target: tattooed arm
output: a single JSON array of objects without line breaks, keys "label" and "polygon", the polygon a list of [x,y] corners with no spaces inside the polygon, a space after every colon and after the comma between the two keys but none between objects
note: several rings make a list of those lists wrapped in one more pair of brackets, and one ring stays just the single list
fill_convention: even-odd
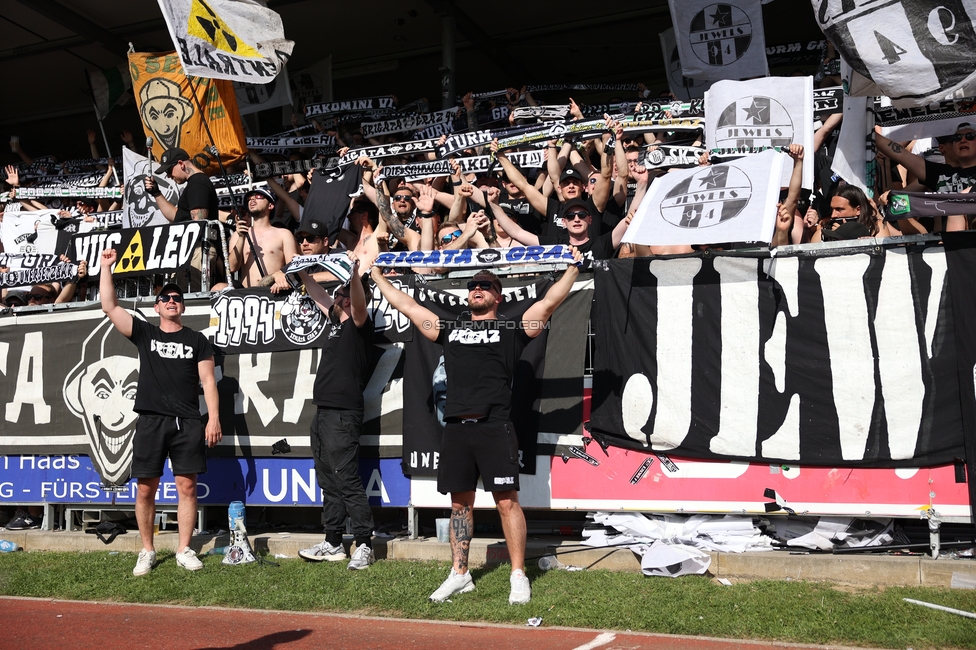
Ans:
[{"label": "tattooed arm", "polygon": [[897,163],[903,166],[920,180],[925,182],[925,161],[922,157],[912,153],[900,144],[885,137],[876,131],[875,134],[875,140],[878,152],[893,160]]},{"label": "tattooed arm", "polygon": [[390,233],[398,240],[402,241],[407,245],[410,250],[418,250],[420,245],[420,235],[414,231],[406,228],[393,211],[391,205],[389,191],[386,182],[381,182],[376,189],[376,201],[379,212]]}]

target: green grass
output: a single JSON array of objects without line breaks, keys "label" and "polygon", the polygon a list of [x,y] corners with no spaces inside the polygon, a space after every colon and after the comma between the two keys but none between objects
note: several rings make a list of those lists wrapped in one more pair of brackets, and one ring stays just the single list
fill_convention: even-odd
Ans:
[{"label": "green grass", "polygon": [[223,566],[217,556],[204,557],[205,570],[191,574],[177,567],[172,553],[160,553],[161,564],[148,576],[132,577],[135,554],[37,552],[0,554],[0,595],[144,603],[162,603],[301,611],[345,612],[396,617],[524,624],[529,617],[543,617],[543,624],[747,639],[902,648],[976,648],[976,621],[902,602],[907,597],[976,612],[976,591],[928,588],[841,590],[822,583],[765,581],[722,586],[703,576],[669,579],[600,571],[580,573],[529,570],[534,595],[529,606],[507,606],[509,565],[473,570],[478,590],[438,605],[425,600],[447,575],[448,565],[434,562],[380,561],[367,571],[349,572],[343,563],[308,563],[298,560],[280,560],[280,566]]}]

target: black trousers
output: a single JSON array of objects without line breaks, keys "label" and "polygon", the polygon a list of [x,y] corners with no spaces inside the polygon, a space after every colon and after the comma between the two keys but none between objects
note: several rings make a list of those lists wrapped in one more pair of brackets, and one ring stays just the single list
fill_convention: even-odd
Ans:
[{"label": "black trousers", "polygon": [[363,412],[359,410],[349,410],[318,408],[312,422],[310,434],[310,442],[318,484],[322,491],[323,506],[322,521],[326,534],[345,532],[345,518],[349,516],[353,533],[357,538],[368,537],[372,534],[374,524],[371,510],[359,472],[359,441],[363,426]]}]

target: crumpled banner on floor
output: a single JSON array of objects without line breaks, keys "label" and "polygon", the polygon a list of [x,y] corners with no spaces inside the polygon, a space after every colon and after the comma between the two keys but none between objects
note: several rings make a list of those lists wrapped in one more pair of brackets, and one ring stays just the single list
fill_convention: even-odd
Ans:
[{"label": "crumpled banner on floor", "polygon": [[776,537],[786,542],[787,546],[830,551],[839,548],[857,548],[895,544],[894,520],[890,518],[865,519],[859,518],[843,517],[797,518],[791,517],[784,522],[775,522]]}]

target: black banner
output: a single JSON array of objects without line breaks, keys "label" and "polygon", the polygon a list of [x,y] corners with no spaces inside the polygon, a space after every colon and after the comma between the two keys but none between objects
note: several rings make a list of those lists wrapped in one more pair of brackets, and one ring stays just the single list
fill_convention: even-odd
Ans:
[{"label": "black banner", "polygon": [[31,268],[4,272],[0,273],[0,287],[16,287],[39,284],[70,281],[78,275],[78,264],[61,263],[52,266]]},{"label": "black banner", "polygon": [[311,135],[278,136],[264,137],[250,137],[246,138],[246,144],[249,149],[282,148],[288,149],[297,148],[335,146],[336,142],[335,136],[320,134],[315,134]]},{"label": "black banner", "polygon": [[373,159],[429,152],[435,150],[437,139],[428,139],[367,147],[351,150],[339,158],[339,166],[345,166],[351,164],[363,156]]},{"label": "black banner", "polygon": [[[946,255],[937,246],[925,252],[895,248],[817,258],[722,254],[663,260],[613,260],[596,272],[595,341],[592,426],[595,437],[608,444],[648,451],[670,451],[689,457],[835,466],[918,467],[950,463],[964,455],[953,319],[945,286]],[[965,382],[972,389],[972,364]]]},{"label": "black banner", "polygon": [[189,265],[194,249],[199,243],[207,222],[191,221],[182,223],[143,228],[106,231],[93,231],[72,237],[69,249],[69,256],[74,262],[88,261],[88,276],[95,277],[101,273],[100,256],[102,251],[112,247],[118,252],[118,259],[112,275],[131,276],[174,272]]},{"label": "black banner", "polygon": [[326,170],[330,171],[338,169],[339,157],[324,158],[318,157],[313,159],[291,161],[293,160],[264,162],[256,164],[254,170],[254,178],[259,179],[265,179],[286,174],[304,174],[313,169]]},{"label": "black banner", "polygon": [[842,87],[829,87],[831,88],[813,89],[814,109],[814,116],[815,120],[823,121],[831,114],[843,112],[844,93]]},{"label": "black banner", "polygon": [[396,102],[394,96],[378,96],[374,97],[352,100],[306,104],[304,112],[306,117],[322,115],[332,115],[342,113],[361,111],[374,111],[382,109],[391,110],[396,110]]}]

